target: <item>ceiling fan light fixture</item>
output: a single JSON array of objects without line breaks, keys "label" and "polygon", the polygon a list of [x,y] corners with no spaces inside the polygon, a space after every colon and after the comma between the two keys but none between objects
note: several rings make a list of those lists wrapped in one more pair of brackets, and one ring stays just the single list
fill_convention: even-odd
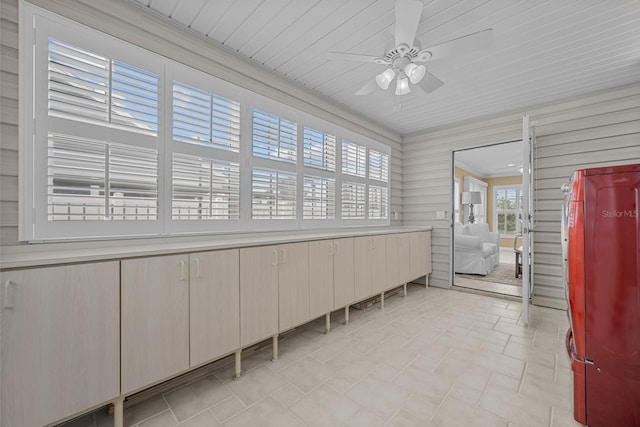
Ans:
[{"label": "ceiling fan light fixture", "polygon": [[381,73],[377,75],[375,79],[377,84],[381,89],[386,90],[395,76],[395,72],[392,68],[388,68],[388,69]]},{"label": "ceiling fan light fixture", "polygon": [[405,76],[399,76],[397,80],[395,95],[404,95],[409,94],[411,90],[409,86],[409,79]]},{"label": "ceiling fan light fixture", "polygon": [[404,72],[410,80],[412,84],[416,84],[420,82],[424,77],[426,73],[426,67],[423,65],[417,65],[413,63],[408,63],[404,68]]}]

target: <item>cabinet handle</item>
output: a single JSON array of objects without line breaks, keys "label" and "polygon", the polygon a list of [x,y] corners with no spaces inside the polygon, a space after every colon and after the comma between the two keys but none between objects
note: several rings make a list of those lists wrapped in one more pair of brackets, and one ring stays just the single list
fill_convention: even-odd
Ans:
[{"label": "cabinet handle", "polygon": [[272,250],[274,258],[273,261],[272,266],[274,266],[278,265],[278,254],[277,250]]},{"label": "cabinet handle", "polygon": [[4,308],[7,309],[11,309],[13,308],[12,293],[12,287],[13,283],[9,280],[4,283]]},{"label": "cabinet handle", "polygon": [[195,258],[194,263],[195,261],[196,270],[195,277],[198,278],[200,277],[200,262],[199,258]]},{"label": "cabinet handle", "polygon": [[287,262],[286,259],[286,249],[282,248],[284,249],[281,249],[282,255],[282,262],[283,264]]},{"label": "cabinet handle", "polygon": [[181,261],[179,262],[180,266],[180,274],[179,279],[180,281],[184,281],[185,277],[185,262],[183,261]]}]

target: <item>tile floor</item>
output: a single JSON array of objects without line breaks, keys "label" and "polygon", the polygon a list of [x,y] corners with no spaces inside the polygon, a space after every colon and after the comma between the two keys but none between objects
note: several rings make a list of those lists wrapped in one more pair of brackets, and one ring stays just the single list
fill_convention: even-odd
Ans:
[{"label": "tile floor", "polygon": [[[332,332],[324,334],[324,318],[281,336],[279,360],[271,362],[271,347],[243,352],[243,376],[237,381],[232,380],[233,365],[231,360],[223,360],[209,376],[125,409],[125,425],[137,427],[342,426],[454,426],[555,427],[578,426],[571,416],[572,401],[570,369],[564,346],[564,336],[568,326],[566,312],[532,306],[529,326],[520,323],[520,304],[484,295],[410,285],[407,298],[395,295],[387,299],[383,310],[376,305],[364,310],[351,309],[349,325],[343,325],[342,311],[332,314]],[[69,427],[108,426],[113,421],[100,411],[71,422]]]}]

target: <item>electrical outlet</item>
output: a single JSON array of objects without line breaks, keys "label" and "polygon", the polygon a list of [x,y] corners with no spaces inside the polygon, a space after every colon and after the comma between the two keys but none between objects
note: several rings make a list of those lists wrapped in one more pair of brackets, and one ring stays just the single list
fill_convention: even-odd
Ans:
[{"label": "electrical outlet", "polygon": [[436,219],[442,220],[446,219],[446,211],[436,211]]}]

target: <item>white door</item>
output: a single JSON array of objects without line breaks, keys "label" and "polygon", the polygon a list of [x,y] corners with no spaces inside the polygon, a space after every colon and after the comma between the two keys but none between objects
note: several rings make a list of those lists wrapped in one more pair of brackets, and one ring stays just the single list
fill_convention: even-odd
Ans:
[{"label": "white door", "polygon": [[532,213],[533,209],[532,197],[533,195],[532,187],[533,155],[533,143],[528,115],[523,115],[523,192],[522,219],[521,223],[523,240],[522,241],[522,252],[521,256],[522,264],[522,321],[527,325],[529,316],[529,303],[532,287],[532,272],[533,268],[532,245],[531,233],[533,225]]}]

